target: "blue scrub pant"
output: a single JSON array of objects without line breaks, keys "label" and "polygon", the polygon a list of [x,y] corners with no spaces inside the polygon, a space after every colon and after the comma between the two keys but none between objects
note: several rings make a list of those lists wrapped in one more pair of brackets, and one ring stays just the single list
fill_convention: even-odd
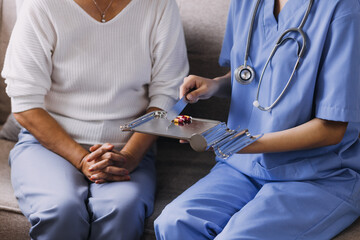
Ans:
[{"label": "blue scrub pant", "polygon": [[[226,164],[219,162],[209,174],[194,185],[177,198],[165,208],[160,216],[155,220],[155,230],[157,239],[177,240],[190,239],[188,240],[215,239],[227,240],[238,239],[265,239],[269,240],[312,239],[330,239],[349,225],[359,216],[359,212],[350,204],[339,197],[325,190],[324,185],[331,188],[336,187],[337,181],[330,179],[318,182],[304,181],[282,182],[273,182],[250,178]],[[359,187],[351,186],[354,191],[358,191]]]},{"label": "blue scrub pant", "polygon": [[46,149],[27,131],[22,131],[19,141],[10,154],[11,176],[13,187],[21,209],[32,225],[30,235],[32,239],[56,240],[73,239],[116,239],[133,240],[138,239],[142,236],[144,219],[152,213],[156,180],[154,158],[152,152],[146,155],[139,166],[131,175],[131,180],[127,182],[116,182],[101,184],[92,183],[85,178],[83,174],[67,161],[58,155]]}]

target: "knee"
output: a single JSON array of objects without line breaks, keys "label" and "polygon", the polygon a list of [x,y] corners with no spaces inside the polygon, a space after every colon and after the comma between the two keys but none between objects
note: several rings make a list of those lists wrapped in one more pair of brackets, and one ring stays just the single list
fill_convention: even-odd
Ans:
[{"label": "knee", "polygon": [[89,225],[88,216],[85,205],[78,201],[61,198],[55,199],[57,200],[39,202],[36,207],[37,209],[32,213],[28,217],[32,227],[30,231],[30,236],[34,239],[80,239],[84,239],[88,235]]},{"label": "knee", "polygon": [[57,213],[57,215],[64,219],[68,221],[70,218],[74,218],[81,217],[85,214],[88,215],[86,210],[85,203],[76,199],[70,198],[72,199],[65,198],[67,199],[60,199],[58,200],[55,206]]},{"label": "knee", "polygon": [[181,233],[183,233],[187,232],[187,220],[189,219],[186,215],[186,211],[182,211],[181,208],[176,207],[172,204],[166,206],[162,212],[157,218],[154,222],[154,228],[157,240],[158,239],[180,239]]},{"label": "knee", "polygon": [[176,217],[167,209],[169,209],[169,205],[165,207],[159,216],[155,219],[154,224],[154,228],[155,226],[156,230],[165,229],[172,225],[176,225],[176,222],[179,216],[176,216]]},{"label": "knee", "polygon": [[131,223],[135,225],[141,224],[145,218],[145,212],[146,206],[141,200],[141,198],[133,199],[128,199],[122,198],[124,199],[112,199],[102,200],[102,204],[91,204],[91,210],[93,213],[93,222],[99,219],[106,220],[106,219],[120,223]]},{"label": "knee", "polygon": [[160,215],[154,222],[154,228],[157,239],[169,239],[174,240],[179,239],[212,239],[221,231],[221,227],[214,222],[210,213],[207,209],[204,212],[204,206],[200,206],[190,200],[185,200],[177,199],[166,207]]},{"label": "knee", "polygon": [[37,220],[45,222],[49,222],[50,221],[57,225],[68,225],[70,226],[79,225],[78,222],[87,222],[88,215],[86,210],[85,203],[82,203],[76,199],[60,197],[55,198],[57,199],[46,200],[39,202],[39,206],[35,213],[31,214],[33,220]]},{"label": "knee", "polygon": [[92,225],[92,232],[91,239],[140,239],[143,229],[145,217],[145,209],[144,205],[139,199],[135,199],[132,201],[122,201],[125,199],[109,199],[107,200],[101,200],[102,204],[96,204],[95,205],[93,201],[90,205],[93,214]]}]

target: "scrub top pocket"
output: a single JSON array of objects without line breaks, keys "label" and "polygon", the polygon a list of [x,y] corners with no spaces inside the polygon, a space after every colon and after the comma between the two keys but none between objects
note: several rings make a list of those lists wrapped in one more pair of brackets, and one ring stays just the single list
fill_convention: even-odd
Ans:
[{"label": "scrub top pocket", "polygon": [[[263,178],[267,180],[308,180],[326,178],[330,177],[337,174],[337,170],[340,170],[342,161],[338,154],[331,152],[317,156],[304,158],[292,159],[285,160],[285,159],[278,160],[272,157],[269,158],[265,157],[256,162],[256,167],[258,171]],[[248,170],[251,172],[251,169]]]}]

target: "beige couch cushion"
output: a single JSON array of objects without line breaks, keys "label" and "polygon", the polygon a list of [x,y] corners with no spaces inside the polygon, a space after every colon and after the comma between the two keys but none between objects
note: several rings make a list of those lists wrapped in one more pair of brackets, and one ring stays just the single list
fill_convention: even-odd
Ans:
[{"label": "beige couch cushion", "polygon": [[[222,45],[230,0],[177,0],[183,24],[187,46],[190,69],[190,74],[211,78],[223,75],[230,70],[227,68],[221,68],[218,63],[218,60]],[[219,99],[214,97],[208,100],[199,102],[195,104],[189,104],[186,108],[184,112],[195,117],[202,118],[219,120],[224,122],[227,121],[227,116],[229,105],[229,99]]]},{"label": "beige couch cushion", "polygon": [[[0,13],[0,68],[2,71],[3,62],[8,42],[16,17],[16,8],[14,0],[0,0],[0,8],[1,6]],[[5,92],[5,84],[2,78],[0,78],[0,124],[4,122],[10,112],[10,101],[8,97]]]},{"label": "beige couch cushion", "polygon": [[221,49],[225,28],[230,0],[177,0],[183,24],[185,34],[190,66],[190,73],[207,77],[215,77],[226,73],[229,69],[220,69],[218,63],[218,59]]},{"label": "beige couch cushion", "polygon": [[0,202],[0,209],[4,209],[5,208],[19,213],[17,201],[16,203],[15,198],[13,191],[10,180],[10,168],[8,164],[8,158],[9,152],[12,148],[14,145],[14,143],[9,141],[4,140],[0,140],[0,172],[1,180],[0,197],[1,195]]},{"label": "beige couch cushion", "polygon": [[0,239],[9,240],[16,240],[29,239],[28,234],[29,229],[30,225],[26,218],[22,214],[18,206],[12,187],[10,180],[10,168],[8,164],[8,155],[14,144],[15,143],[4,140],[0,140],[0,184],[1,182],[0,189]]}]

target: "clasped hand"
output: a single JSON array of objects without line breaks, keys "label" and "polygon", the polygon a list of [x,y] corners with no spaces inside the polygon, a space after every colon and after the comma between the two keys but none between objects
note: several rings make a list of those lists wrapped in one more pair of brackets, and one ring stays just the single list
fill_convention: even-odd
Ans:
[{"label": "clasped hand", "polygon": [[99,144],[95,145],[90,148],[91,153],[87,154],[81,161],[81,170],[86,177],[90,180],[98,184],[107,182],[122,181],[126,181],[130,180],[130,173],[137,167],[138,163],[129,153],[122,151],[118,151],[114,149],[114,146],[108,143],[102,144],[104,145]]}]

